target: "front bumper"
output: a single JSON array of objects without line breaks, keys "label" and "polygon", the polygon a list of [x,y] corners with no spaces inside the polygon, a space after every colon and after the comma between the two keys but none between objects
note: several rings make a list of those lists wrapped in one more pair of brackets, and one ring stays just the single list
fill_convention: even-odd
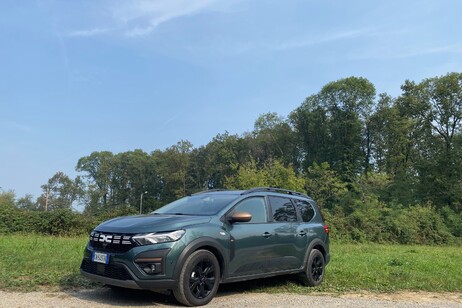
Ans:
[{"label": "front bumper", "polygon": [[152,290],[169,289],[174,289],[177,285],[177,281],[170,279],[166,279],[150,280],[148,281],[144,280],[140,280],[134,276],[132,280],[123,280],[115,279],[95,274],[89,273],[80,268],[80,270],[82,275],[87,278],[94,281],[109,285],[127,288],[134,289]]},{"label": "front bumper", "polygon": [[[161,289],[174,289],[177,285],[177,280],[172,278],[171,269],[172,263],[166,259],[171,249],[163,247],[163,249],[147,250],[143,247],[134,248],[126,252],[120,253],[108,253],[109,257],[109,263],[105,264],[92,261],[92,252],[101,252],[101,249],[94,249],[89,245],[87,245],[81,265],[80,270],[82,275],[94,281],[100,282],[104,284],[134,289],[158,290]],[[153,274],[148,274],[142,269],[147,263],[152,263],[156,265],[157,271]]]}]

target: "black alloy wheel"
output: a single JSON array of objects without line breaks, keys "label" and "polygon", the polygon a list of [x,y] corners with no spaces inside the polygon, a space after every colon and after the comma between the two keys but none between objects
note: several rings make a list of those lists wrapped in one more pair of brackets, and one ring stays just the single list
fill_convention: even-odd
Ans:
[{"label": "black alloy wheel", "polygon": [[178,288],[174,292],[175,298],[181,303],[188,306],[199,306],[204,305],[210,302],[216,293],[218,288],[220,276],[220,266],[214,254],[206,250],[198,250],[191,254],[186,260],[180,274]]},{"label": "black alloy wheel", "polygon": [[205,259],[198,263],[197,263],[192,272],[189,281],[189,287],[193,295],[197,298],[202,299],[208,296],[212,291],[216,281],[215,276],[215,267],[213,263],[209,259]]},{"label": "black alloy wheel", "polygon": [[323,281],[325,268],[325,262],[324,255],[317,249],[312,249],[309,255],[304,272],[299,274],[299,278],[302,284],[306,286],[310,286],[312,287],[320,285]]}]

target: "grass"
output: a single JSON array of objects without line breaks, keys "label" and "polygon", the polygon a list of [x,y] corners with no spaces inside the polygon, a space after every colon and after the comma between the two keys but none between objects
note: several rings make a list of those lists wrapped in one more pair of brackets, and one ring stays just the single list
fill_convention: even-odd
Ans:
[{"label": "grass", "polygon": [[[220,291],[242,291],[275,293],[286,292],[305,294],[311,292],[356,292],[360,291],[389,292],[405,290],[443,292],[462,292],[462,250],[460,246],[416,246],[369,244],[351,244],[331,243],[331,261],[327,268],[325,280],[320,288],[307,288],[302,286],[292,277],[278,277],[261,280],[220,286]],[[79,275],[79,267],[87,237],[57,237],[34,235],[8,235],[0,237],[0,289],[28,291],[47,289],[89,288],[95,285]]]},{"label": "grass", "polygon": [[0,236],[0,289],[7,290],[14,290],[31,291],[39,289],[43,287],[50,288],[57,288],[86,287],[92,285],[89,281],[80,276],[79,268],[82,257],[83,250],[89,237],[70,238],[72,237],[60,237],[36,235],[8,235],[6,236]]}]

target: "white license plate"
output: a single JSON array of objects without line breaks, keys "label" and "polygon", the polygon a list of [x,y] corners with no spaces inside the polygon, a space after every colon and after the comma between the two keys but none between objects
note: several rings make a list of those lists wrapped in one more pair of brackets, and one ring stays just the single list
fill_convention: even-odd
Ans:
[{"label": "white license plate", "polygon": [[92,255],[92,261],[94,262],[106,264],[109,264],[109,255],[105,253],[93,252]]}]

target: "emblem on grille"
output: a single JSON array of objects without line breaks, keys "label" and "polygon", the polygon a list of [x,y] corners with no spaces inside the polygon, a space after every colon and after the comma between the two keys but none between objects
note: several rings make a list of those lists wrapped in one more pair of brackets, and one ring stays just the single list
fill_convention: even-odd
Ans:
[{"label": "emblem on grille", "polygon": [[107,243],[111,243],[112,241],[112,235],[108,235],[100,234],[100,236],[99,241],[105,243],[103,242]]}]

